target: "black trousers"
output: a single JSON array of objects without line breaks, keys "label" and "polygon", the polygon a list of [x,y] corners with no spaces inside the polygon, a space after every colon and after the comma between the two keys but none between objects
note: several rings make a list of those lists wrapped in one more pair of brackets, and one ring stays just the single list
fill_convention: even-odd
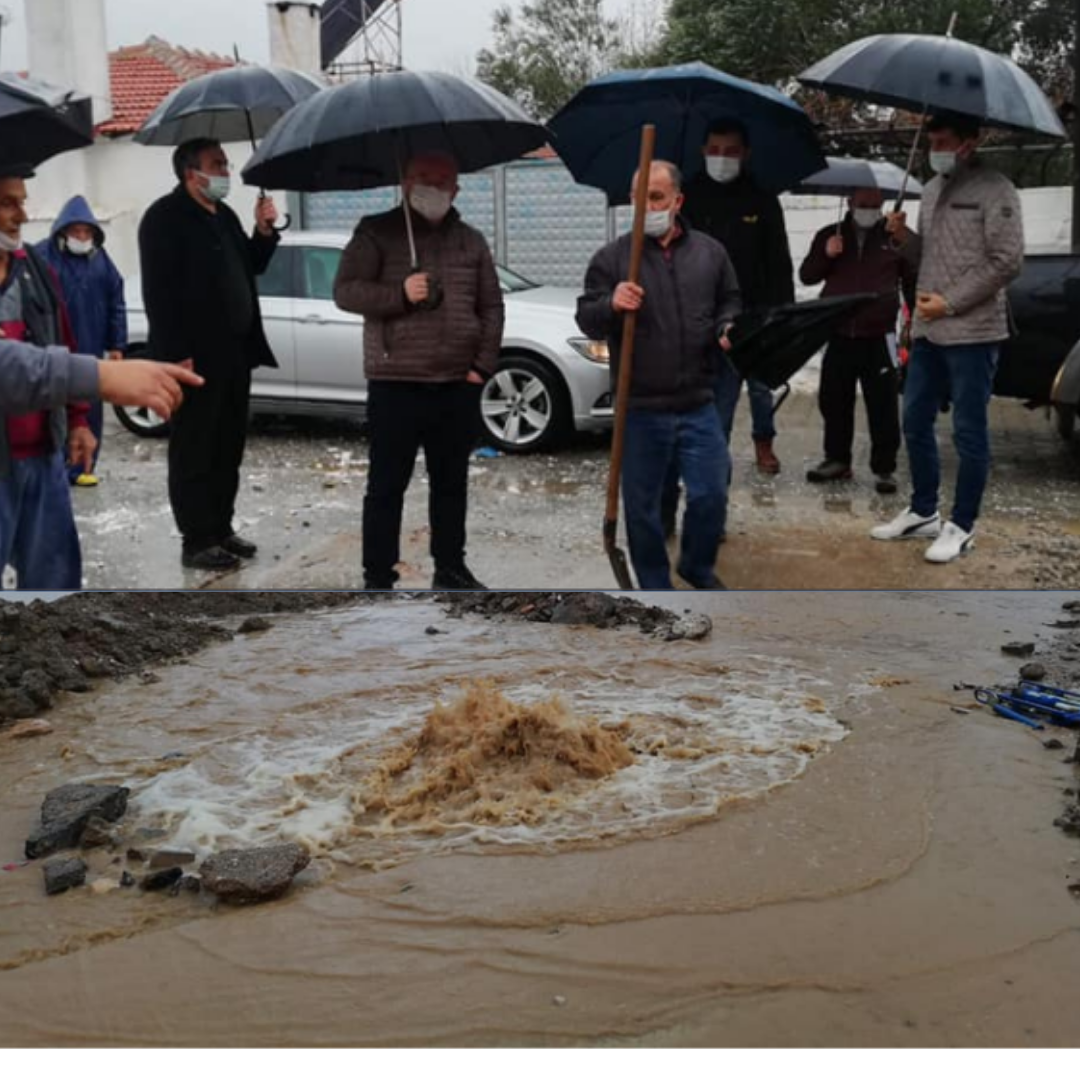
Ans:
[{"label": "black trousers", "polygon": [[368,383],[368,421],[370,445],[370,467],[363,514],[363,561],[366,580],[376,585],[391,585],[396,579],[395,567],[400,561],[400,536],[405,493],[412,477],[418,451],[423,448],[429,479],[430,552],[437,569],[456,569],[465,562],[468,467],[479,433],[481,387],[463,382],[428,384],[376,380]]},{"label": "black trousers", "polygon": [[233,518],[247,434],[251,379],[251,372],[242,361],[242,349],[237,349],[238,363],[235,368],[217,369],[205,374],[206,384],[202,388],[185,390],[183,407],[173,416],[169,448],[169,496],[185,552],[194,553],[219,543],[233,534]]},{"label": "black trousers", "polygon": [[861,385],[866,409],[871,443],[871,471],[878,476],[895,473],[901,441],[899,410],[898,376],[885,338],[851,339],[836,337],[831,341],[823,361],[818,405],[824,420],[824,453],[827,460],[851,465],[855,426],[856,387]]}]

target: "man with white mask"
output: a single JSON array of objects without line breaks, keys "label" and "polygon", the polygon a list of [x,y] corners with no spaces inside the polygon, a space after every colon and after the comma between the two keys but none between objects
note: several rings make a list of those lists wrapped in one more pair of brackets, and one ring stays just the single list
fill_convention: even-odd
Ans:
[{"label": "man with white mask", "polygon": [[625,313],[638,311],[621,483],[631,559],[641,589],[671,589],[672,582],[661,509],[661,495],[670,472],[686,486],[687,499],[677,572],[688,585],[701,590],[723,588],[715,569],[730,470],[727,445],[715,404],[716,366],[730,346],[728,333],[741,308],[739,287],[732,264],[722,244],[691,228],[681,214],[683,203],[681,175],[675,164],[656,160],[649,177],[645,243],[639,285],[628,282],[631,236],[627,234],[600,250],[590,262],[577,312],[578,327],[590,338],[609,341],[613,386],[617,385]]},{"label": "man with white mask", "polygon": [[[364,364],[368,385],[367,415],[371,464],[363,512],[363,565],[366,590],[391,590],[399,578],[400,538],[404,499],[420,448],[424,451],[430,485],[429,513],[435,589],[484,589],[466,564],[467,485],[469,460],[480,432],[480,397],[484,385],[497,369],[505,316],[504,298],[491,253],[483,234],[464,222],[452,204],[459,190],[457,163],[448,155],[429,153],[416,156],[404,168],[402,188],[404,204],[388,212],[361,220],[341,262],[335,286],[337,307],[364,317]],[[410,228],[415,239],[415,263],[409,241]]]},{"label": "man with white mask", "polygon": [[850,212],[839,226],[830,225],[818,232],[800,269],[801,280],[807,287],[824,283],[823,298],[873,292],[879,300],[858,311],[836,329],[823,360],[818,403],[824,422],[824,460],[806,474],[810,483],[851,480],[857,386],[862,388],[871,442],[870,464],[879,494],[895,494],[897,487],[894,475],[901,441],[895,335],[897,328],[901,290],[913,306],[917,265],[908,252],[892,244],[882,211],[883,193],[874,187],[854,191],[849,201]]},{"label": "man with white mask", "polygon": [[[914,490],[908,510],[870,532],[875,540],[932,539],[924,557],[931,563],[945,564],[969,552],[991,466],[988,410],[1001,346],[1011,333],[1006,288],[1022,271],[1025,245],[1021,201],[1012,181],[983,162],[976,153],[981,137],[979,122],[963,116],[939,115],[929,120],[929,163],[936,176],[924,187],[917,234],[909,229],[902,213],[890,215],[887,226],[896,243],[919,267],[913,334],[914,343],[905,386],[903,424]],[[940,467],[935,428],[942,399],[952,401],[953,435],[959,461],[954,503],[944,524],[939,514]]]},{"label": "man with white mask", "polygon": [[149,207],[139,231],[143,294],[148,318],[151,355],[167,361],[193,358],[195,370],[206,382],[198,393],[185,392],[185,406],[174,418],[169,447],[169,497],[182,541],[181,560],[186,569],[229,572],[257,554],[256,544],[236,534],[233,521],[246,440],[252,370],[260,366],[277,367],[263,327],[256,278],[267,270],[280,240],[274,228],[278,213],[271,198],[258,200],[253,233],[246,234],[238,216],[224,201],[230,193],[230,165],[219,142],[200,139],[179,146],[172,157],[178,187]]}]

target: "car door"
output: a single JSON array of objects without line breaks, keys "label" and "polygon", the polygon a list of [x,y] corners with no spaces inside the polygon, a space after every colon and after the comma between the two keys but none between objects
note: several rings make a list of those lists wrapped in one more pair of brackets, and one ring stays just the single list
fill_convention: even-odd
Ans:
[{"label": "car door", "polygon": [[363,368],[363,321],[361,317],[340,310],[333,301],[333,289],[342,255],[340,247],[310,244],[298,247],[299,293],[295,314],[295,332],[298,397],[305,401],[362,405],[368,400]]},{"label": "car door", "polygon": [[264,327],[272,351],[279,364],[278,368],[260,367],[253,372],[252,395],[261,399],[291,400],[295,397],[297,380],[294,332],[296,285],[296,249],[284,244],[280,244],[266,272],[256,279]]}]

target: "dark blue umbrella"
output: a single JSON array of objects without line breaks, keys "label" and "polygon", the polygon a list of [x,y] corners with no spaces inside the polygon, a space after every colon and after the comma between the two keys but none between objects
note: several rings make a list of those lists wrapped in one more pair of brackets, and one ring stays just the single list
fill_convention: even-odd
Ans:
[{"label": "dark blue umbrella", "polygon": [[792,190],[798,194],[848,196],[860,189],[878,189],[887,197],[897,197],[906,186],[907,198],[920,198],[923,187],[910,177],[906,177],[904,171],[890,162],[850,158],[829,157],[827,168],[804,179]]},{"label": "dark blue umbrella", "polygon": [[674,162],[690,177],[703,168],[702,150],[710,123],[720,118],[738,119],[747,129],[752,149],[748,170],[760,187],[777,192],[789,189],[805,177],[827,166],[811,121],[802,108],[778,90],[725,74],[701,62],[663,68],[614,72],[588,83],[556,116],[549,125],[555,137],[554,146],[578,182],[604,190],[613,204],[628,202],[644,123],[657,125],[656,157]]},{"label": "dark blue umbrella", "polygon": [[1030,76],[1009,59],[947,35],[884,34],[847,44],[797,77],[804,86],[839,96],[917,112],[949,112],[977,120],[985,126],[1031,132],[1063,139],[1068,134],[1049,100]]},{"label": "dark blue umbrella", "polygon": [[453,156],[462,172],[473,172],[517,158],[546,144],[550,135],[507,97],[478,81],[444,73],[398,72],[367,76],[350,83],[322,91],[290,112],[272,129],[242,173],[246,182],[272,188],[309,192],[374,188],[399,184],[402,163],[417,153],[442,152]]},{"label": "dark blue umbrella", "polygon": [[12,74],[0,75],[0,163],[6,166],[20,166],[29,170],[62,153],[91,145],[93,141],[92,107],[90,98],[31,79]]}]

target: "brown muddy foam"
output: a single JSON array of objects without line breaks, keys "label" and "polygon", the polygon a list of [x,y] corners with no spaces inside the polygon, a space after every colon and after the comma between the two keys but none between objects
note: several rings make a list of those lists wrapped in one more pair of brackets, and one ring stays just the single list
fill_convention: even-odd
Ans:
[{"label": "brown muddy foam", "polygon": [[459,697],[448,705],[437,704],[419,734],[385,754],[368,785],[355,796],[360,817],[367,824],[377,815],[386,824],[474,824],[537,823],[564,802],[634,762],[634,755],[626,742],[630,726],[604,727],[595,716],[575,713],[559,695],[531,704],[514,703],[490,682],[482,680],[467,684]]}]

